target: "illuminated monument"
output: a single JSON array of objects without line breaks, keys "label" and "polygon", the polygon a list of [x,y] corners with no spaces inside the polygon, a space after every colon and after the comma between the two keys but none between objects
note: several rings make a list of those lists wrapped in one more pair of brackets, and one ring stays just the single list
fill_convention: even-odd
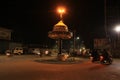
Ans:
[{"label": "illuminated monument", "polygon": [[48,37],[53,38],[51,39],[55,39],[59,41],[59,51],[58,56],[62,54],[62,40],[65,39],[70,39],[72,36],[72,32],[69,32],[67,25],[66,26],[63,22],[62,15],[65,11],[63,8],[59,8],[61,9],[58,9],[58,11],[60,14],[60,21],[56,24],[54,25],[53,30],[48,32]]}]

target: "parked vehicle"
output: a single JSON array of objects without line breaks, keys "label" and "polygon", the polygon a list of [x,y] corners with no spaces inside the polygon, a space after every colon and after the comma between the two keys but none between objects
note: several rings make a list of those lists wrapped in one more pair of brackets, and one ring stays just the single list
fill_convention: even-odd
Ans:
[{"label": "parked vehicle", "polygon": [[7,57],[13,56],[12,55],[10,50],[6,50],[5,53]]},{"label": "parked vehicle", "polygon": [[41,56],[41,53],[39,48],[34,48],[36,49],[33,49],[32,53],[36,55],[37,55]]},{"label": "parked vehicle", "polygon": [[23,48],[21,47],[15,47],[13,50],[13,54],[18,54],[19,55],[23,54]]}]

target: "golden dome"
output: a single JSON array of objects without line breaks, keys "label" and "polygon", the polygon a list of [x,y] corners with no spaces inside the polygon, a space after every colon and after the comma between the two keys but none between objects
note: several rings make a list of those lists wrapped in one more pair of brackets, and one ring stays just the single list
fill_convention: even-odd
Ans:
[{"label": "golden dome", "polygon": [[62,20],[61,20],[56,24],[55,24],[52,31],[49,31],[48,36],[49,37],[53,39],[69,39],[73,36],[72,32],[69,32],[68,29],[67,25],[64,24]]},{"label": "golden dome", "polygon": [[67,25],[64,24],[62,20],[61,20],[56,24],[54,25],[53,30],[54,31],[63,31],[68,32],[68,29]]}]

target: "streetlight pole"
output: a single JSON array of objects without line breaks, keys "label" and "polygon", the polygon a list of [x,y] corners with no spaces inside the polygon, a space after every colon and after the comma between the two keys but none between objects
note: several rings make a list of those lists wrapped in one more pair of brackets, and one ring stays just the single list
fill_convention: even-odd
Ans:
[{"label": "streetlight pole", "polygon": [[116,26],[115,30],[117,33],[117,39],[119,42],[119,36],[120,38],[119,34],[120,36],[120,25],[119,25],[117,26]]},{"label": "streetlight pole", "polygon": [[79,49],[79,43],[80,37],[76,37],[77,41],[77,49]]},{"label": "streetlight pole", "polygon": [[[58,56],[61,54],[62,54],[62,39],[60,37],[58,40],[59,45],[58,43],[59,50],[58,48],[59,51]],[[60,20],[63,20],[63,13],[65,13],[65,9],[63,8],[58,8],[58,12],[60,15]]]},{"label": "streetlight pole", "polygon": [[119,25],[115,27],[115,31],[117,32],[117,36],[115,44],[116,49],[119,45],[120,43],[119,37],[120,37],[119,34],[120,36],[120,25]]},{"label": "streetlight pole", "polygon": [[75,36],[76,32],[74,29],[73,34],[73,53],[75,53],[76,46],[75,48],[76,44],[76,39],[75,41],[76,34]]},{"label": "streetlight pole", "polygon": [[119,40],[119,36],[120,32],[118,32],[118,42]]}]

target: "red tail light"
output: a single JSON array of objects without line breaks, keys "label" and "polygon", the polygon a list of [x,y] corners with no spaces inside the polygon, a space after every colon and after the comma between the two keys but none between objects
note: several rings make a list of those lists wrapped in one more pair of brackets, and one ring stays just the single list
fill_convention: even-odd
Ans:
[{"label": "red tail light", "polygon": [[100,61],[103,60],[104,57],[102,56],[100,56]]}]

